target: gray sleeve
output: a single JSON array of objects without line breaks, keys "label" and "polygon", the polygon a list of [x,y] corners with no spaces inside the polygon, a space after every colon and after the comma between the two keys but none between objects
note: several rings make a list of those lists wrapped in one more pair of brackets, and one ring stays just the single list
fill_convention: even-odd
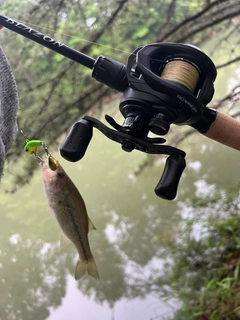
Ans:
[{"label": "gray sleeve", "polygon": [[8,61],[6,56],[1,47],[0,48],[0,180],[2,175],[4,166],[5,159],[6,155],[13,143],[16,137],[18,131],[17,122],[18,100],[18,95],[16,83]]}]

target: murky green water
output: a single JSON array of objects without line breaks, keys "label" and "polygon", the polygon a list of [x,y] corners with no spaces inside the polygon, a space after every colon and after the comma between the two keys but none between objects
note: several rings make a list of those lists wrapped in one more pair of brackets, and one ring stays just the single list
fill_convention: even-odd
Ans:
[{"label": "murky green water", "polygon": [[[162,252],[166,230],[171,230],[172,219],[178,209],[178,200],[182,201],[194,193],[204,192],[209,186],[214,185],[218,188],[233,185],[239,177],[240,165],[240,153],[213,142],[197,134],[187,139],[181,147],[187,152],[187,167],[181,180],[177,199],[169,202],[155,197],[154,190],[163,170],[162,162],[146,169],[135,178],[134,171],[147,156],[136,151],[129,154],[122,151],[119,145],[114,143],[96,131],[86,154],[81,162],[72,164],[61,159],[62,164],[80,191],[86,203],[89,215],[97,227],[97,231],[91,231],[89,235],[92,251],[98,266],[101,280],[99,282],[86,276],[80,281],[76,282],[73,277],[77,257],[76,250],[71,245],[60,251],[59,246],[60,231],[57,223],[52,219],[43,190],[40,171],[37,171],[32,182],[13,195],[4,193],[10,176],[19,170],[13,163],[8,169],[2,181],[0,199],[1,216],[0,233],[0,320],[14,319],[57,320],[69,319],[73,320],[84,319],[108,320],[119,319],[130,320],[161,319],[171,314],[177,306],[176,301],[171,300],[167,303],[161,299],[161,287],[154,280],[164,272]],[[222,82],[217,84],[220,88],[222,84],[226,87],[226,81],[222,75]],[[56,152],[54,157],[61,158]]]}]

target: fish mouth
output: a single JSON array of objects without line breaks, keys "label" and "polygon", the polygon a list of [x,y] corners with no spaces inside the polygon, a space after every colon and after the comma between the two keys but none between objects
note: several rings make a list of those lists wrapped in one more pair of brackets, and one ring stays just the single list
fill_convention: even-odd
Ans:
[{"label": "fish mouth", "polygon": [[43,169],[49,169],[49,168],[48,164],[44,161],[41,161],[39,164],[39,166]]}]

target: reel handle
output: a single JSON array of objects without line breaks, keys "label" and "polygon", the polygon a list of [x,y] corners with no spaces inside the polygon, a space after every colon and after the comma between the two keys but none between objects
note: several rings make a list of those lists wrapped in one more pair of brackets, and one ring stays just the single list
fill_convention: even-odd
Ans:
[{"label": "reel handle", "polygon": [[185,158],[181,155],[177,153],[174,153],[167,158],[162,176],[154,191],[158,197],[169,200],[173,200],[176,197],[178,185],[182,174],[185,167],[186,167],[186,163]]},{"label": "reel handle", "polygon": [[79,161],[84,155],[91,139],[93,134],[93,131],[92,126],[90,122],[84,119],[81,119],[81,120],[75,123],[70,130],[66,138],[60,147],[60,153],[63,158],[69,161],[74,162]]}]

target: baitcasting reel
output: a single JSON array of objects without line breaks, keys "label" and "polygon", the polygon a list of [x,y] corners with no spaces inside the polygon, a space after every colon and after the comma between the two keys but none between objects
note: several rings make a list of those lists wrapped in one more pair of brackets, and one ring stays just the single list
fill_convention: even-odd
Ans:
[{"label": "baitcasting reel", "polygon": [[106,57],[100,56],[94,63],[92,75],[95,79],[118,91],[123,92],[119,107],[120,111],[125,119],[122,125],[118,124],[112,117],[106,114],[105,118],[112,128],[108,127],[93,117],[85,116],[79,121],[74,124],[60,148],[60,153],[66,160],[74,162],[80,160],[84,155],[92,136],[93,126],[99,130],[110,139],[121,144],[123,151],[130,152],[135,149],[149,154],[165,154],[169,155],[161,178],[155,189],[156,196],[170,200],[175,198],[180,177],[186,165],[185,160],[185,152],[174,147],[162,145],[166,140],[160,137],[148,137],[149,131],[159,136],[167,134],[172,123],[179,125],[190,125],[203,133],[207,131],[215,118],[215,111],[204,107],[212,100],[214,92],[213,83],[216,77],[216,69],[212,61],[199,49],[190,45],[170,43],[156,43],[137,48],[129,57],[126,66],[116,61]]},{"label": "baitcasting reel", "polygon": [[214,90],[213,83],[216,77],[216,69],[210,58],[197,48],[191,45],[171,43],[156,43],[137,48],[129,57],[126,65],[107,57],[99,56],[96,60],[32,28],[4,15],[0,14],[0,25],[5,27],[64,56],[93,70],[92,77],[113,89],[123,93],[119,108],[125,120],[121,126],[111,117],[106,114],[105,118],[112,128],[108,127],[93,117],[85,116],[79,121],[74,124],[60,148],[60,153],[66,160],[74,162],[80,160],[84,155],[92,136],[93,126],[99,130],[110,139],[121,144],[123,150],[129,152],[135,149],[149,154],[169,154],[161,179],[155,189],[157,196],[170,200],[175,198],[179,181],[185,166],[185,152],[171,146],[162,145],[166,140],[161,137],[148,137],[149,131],[159,136],[167,134],[172,123],[179,125],[190,125],[202,133],[206,133],[216,118],[216,111],[205,107],[213,98]]}]

